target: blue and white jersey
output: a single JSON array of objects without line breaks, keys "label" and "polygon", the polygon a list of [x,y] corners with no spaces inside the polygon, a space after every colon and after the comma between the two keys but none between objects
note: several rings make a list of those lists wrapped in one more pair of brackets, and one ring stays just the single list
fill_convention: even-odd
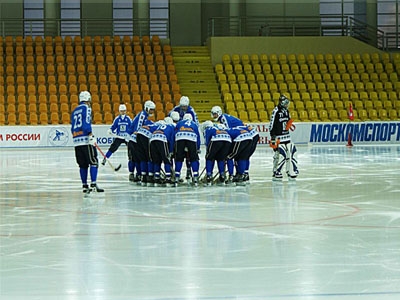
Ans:
[{"label": "blue and white jersey", "polygon": [[259,134],[257,130],[255,129],[256,128],[250,125],[247,126],[247,127],[249,131],[249,133],[253,139],[255,136],[259,136]]},{"label": "blue and white jersey", "polygon": [[138,135],[142,135],[150,139],[152,135],[152,133],[157,127],[157,125],[150,120],[146,120],[144,125],[138,129],[137,134]]},{"label": "blue and white jersey", "polygon": [[91,116],[92,109],[83,103],[81,103],[75,108],[71,114],[71,131],[73,138],[73,142],[75,146],[85,145],[89,145],[89,134],[92,133]]},{"label": "blue and white jersey", "polygon": [[130,128],[129,126],[128,132],[130,135],[130,140],[134,142],[136,142],[136,136],[139,129],[140,128],[144,125],[148,125],[150,121],[152,124],[152,121],[148,120],[148,116],[149,116],[147,112],[143,110],[137,115],[135,117],[132,122]]},{"label": "blue and white jersey", "polygon": [[213,126],[211,127],[209,127],[205,128],[204,133],[203,133],[205,141],[205,145],[208,146],[211,141],[224,141],[231,142],[231,138],[227,131],[225,130],[218,129],[217,127]]},{"label": "blue and white jersey", "polygon": [[111,127],[110,128],[115,135],[117,135],[117,138],[125,139],[129,137],[130,136],[129,129],[132,123],[132,119],[127,115],[120,115],[115,118]]},{"label": "blue and white jersey", "polygon": [[172,111],[174,111],[178,112],[180,116],[180,120],[182,120],[184,115],[187,113],[191,115],[192,115],[193,120],[198,126],[199,124],[199,123],[197,115],[193,107],[189,105],[187,109],[187,111],[183,111],[180,107],[179,105],[177,106],[175,106],[168,115],[169,117]]},{"label": "blue and white jersey", "polygon": [[182,140],[186,140],[193,141],[197,143],[197,148],[199,151],[200,147],[200,135],[199,130],[197,125],[194,121],[188,120],[181,120],[176,124],[175,131],[175,140],[177,141]]},{"label": "blue and white jersey", "polygon": [[169,152],[173,152],[173,149],[175,141],[175,126],[172,124],[158,124],[153,132],[151,137],[150,142],[155,140],[162,141],[168,143]]},{"label": "blue and white jersey", "polygon": [[246,140],[252,140],[252,137],[250,133],[248,128],[245,126],[237,126],[239,127],[229,128],[226,130],[229,134],[234,142],[238,142]]},{"label": "blue and white jersey", "polygon": [[239,126],[244,126],[244,123],[239,119],[233,116],[223,113],[217,120],[228,128],[231,128]]}]

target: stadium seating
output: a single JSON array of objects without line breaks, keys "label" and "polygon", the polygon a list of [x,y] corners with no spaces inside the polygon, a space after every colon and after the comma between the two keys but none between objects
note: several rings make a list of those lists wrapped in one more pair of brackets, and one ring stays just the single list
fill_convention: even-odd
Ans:
[{"label": "stadium seating", "polygon": [[[239,115],[255,123],[257,113],[258,121],[267,122],[265,115],[259,113],[265,109],[269,114],[277,102],[280,94],[285,94],[292,100],[291,113],[300,121],[348,121],[347,111],[351,103],[357,121],[363,121],[394,120],[400,113],[399,109],[400,85],[397,78],[400,71],[400,64],[396,64],[388,53],[324,54],[300,54],[252,54],[232,55],[224,54],[220,63],[215,66],[215,70],[221,92],[221,96],[227,111],[234,111]],[[229,104],[233,96],[233,101],[242,100],[247,104],[243,108],[238,106],[234,108]],[[259,99],[266,105],[262,107],[256,105]],[[262,99],[258,96],[256,101],[256,95],[262,95]]]},{"label": "stadium seating", "polygon": [[[132,107],[134,103],[134,94],[138,94],[140,106],[146,100],[153,96],[163,102],[180,97],[180,88],[174,65],[171,47],[167,44],[162,45],[158,36],[113,37],[109,36],[59,37],[14,37],[9,36],[2,41],[0,48],[5,50],[1,62],[0,86],[1,102],[5,112],[1,112],[0,123],[5,125],[46,124],[66,124],[70,119],[66,117],[78,103],[77,96],[81,90],[88,89],[92,94],[93,104],[97,110],[95,103],[99,103],[101,107],[94,116],[94,123],[111,123],[118,111],[113,104],[124,103]],[[27,105],[28,101],[36,107]],[[45,104],[39,107],[41,103]]]}]

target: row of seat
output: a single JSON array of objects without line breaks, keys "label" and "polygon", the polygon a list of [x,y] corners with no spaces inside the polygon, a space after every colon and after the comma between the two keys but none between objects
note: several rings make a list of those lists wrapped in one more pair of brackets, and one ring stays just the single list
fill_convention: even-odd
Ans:
[{"label": "row of seat", "polygon": [[67,36],[63,37],[59,36],[45,36],[44,38],[41,36],[15,36],[17,37],[10,36],[0,37],[0,47],[35,46],[70,46],[74,45],[93,46],[100,46],[102,45],[107,46],[111,45],[116,46],[120,45],[125,46],[133,45],[131,46],[141,45],[145,46],[152,45],[161,45],[160,37],[157,35],[152,35],[151,37],[147,35],[139,36],[138,35],[130,36],[98,36],[91,37],[93,36]]},{"label": "row of seat", "polygon": [[311,65],[312,64],[346,64],[344,65],[363,63],[363,64],[372,63],[381,63],[385,64],[391,62],[395,64],[400,63],[400,53],[394,53],[390,54],[386,52],[379,53],[375,52],[373,53],[347,53],[343,54],[339,53],[334,54],[330,53],[323,54],[321,53],[314,54],[314,53],[305,54],[301,53],[295,54],[284,54],[286,53],[277,54],[273,53],[269,54],[264,53],[260,54],[231,54],[233,55],[225,54],[222,57],[222,64],[225,65],[230,64],[235,65],[240,64],[244,65],[249,64],[253,65],[260,64],[262,65],[267,64],[281,64],[279,65],[287,64],[291,65],[296,64],[300,65],[305,64]]}]

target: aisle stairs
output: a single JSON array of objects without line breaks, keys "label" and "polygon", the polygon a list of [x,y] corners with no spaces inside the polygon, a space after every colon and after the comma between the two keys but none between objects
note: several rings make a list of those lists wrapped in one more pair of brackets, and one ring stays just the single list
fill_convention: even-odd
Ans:
[{"label": "aisle stairs", "polygon": [[209,51],[206,46],[174,46],[172,50],[176,72],[182,95],[188,96],[190,100],[190,104],[195,110],[198,116],[200,122],[210,119],[210,111],[213,106],[218,105],[223,106],[223,104],[217,82]]}]

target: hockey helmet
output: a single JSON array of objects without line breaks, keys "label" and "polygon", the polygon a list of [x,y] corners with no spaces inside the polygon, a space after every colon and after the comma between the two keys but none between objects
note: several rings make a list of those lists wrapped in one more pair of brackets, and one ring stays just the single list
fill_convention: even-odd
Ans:
[{"label": "hockey helmet", "polygon": [[168,124],[174,124],[174,122],[172,118],[167,116],[167,117],[164,118],[165,123]]},{"label": "hockey helmet", "polygon": [[209,120],[208,120],[204,122],[203,121],[202,128],[204,131],[206,128],[213,127],[213,122]]},{"label": "hockey helmet", "polygon": [[156,105],[155,107],[155,103],[153,101],[149,100],[147,100],[144,105],[144,110],[151,115],[152,114],[151,110],[153,110],[154,112]]},{"label": "hockey helmet", "polygon": [[211,112],[211,116],[216,122],[218,119],[222,114],[222,110],[220,106],[214,106],[213,108],[212,106]]},{"label": "hockey helmet", "polygon": [[284,95],[281,95],[279,98],[279,105],[285,108],[288,108],[290,102],[288,98]]},{"label": "hockey helmet", "polygon": [[188,107],[190,102],[188,97],[186,96],[182,96],[180,99],[179,105],[181,106],[179,107]]},{"label": "hockey helmet", "polygon": [[178,122],[180,120],[180,116],[178,112],[176,111],[172,111],[170,115],[170,116],[174,122]]},{"label": "hockey helmet", "polygon": [[193,118],[191,114],[187,113],[183,116],[183,120],[188,120],[193,121]]},{"label": "hockey helmet", "polygon": [[79,97],[79,101],[82,102],[90,102],[91,100],[91,94],[87,91],[82,91],[81,93],[80,91]]}]

